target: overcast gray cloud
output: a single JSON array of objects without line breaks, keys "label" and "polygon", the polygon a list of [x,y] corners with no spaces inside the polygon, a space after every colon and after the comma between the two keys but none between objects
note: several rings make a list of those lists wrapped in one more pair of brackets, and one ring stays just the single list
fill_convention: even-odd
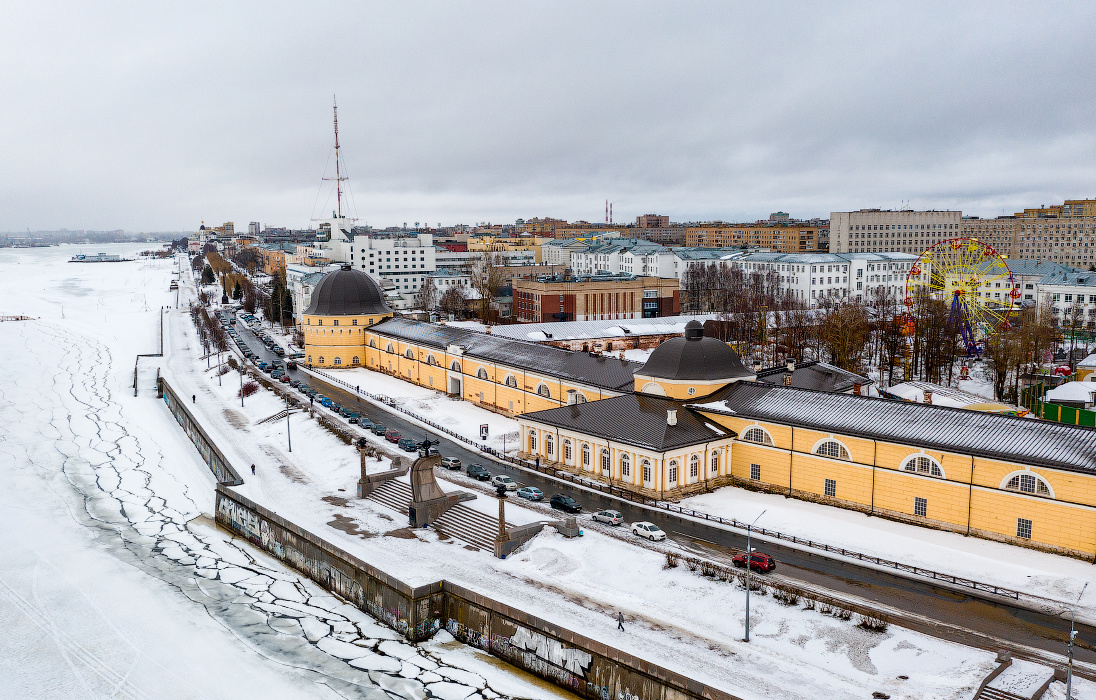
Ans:
[{"label": "overcast gray cloud", "polygon": [[320,179],[330,164],[332,94],[338,94],[343,154],[352,185],[352,212],[367,223],[507,221],[536,215],[600,221],[606,197],[614,201],[617,221],[652,211],[677,220],[759,218],[779,208],[803,217],[868,206],[959,209],[984,216],[1096,194],[1096,3],[865,4],[566,2],[538,3],[187,3],[165,8],[153,3],[56,3],[40,0],[6,7],[0,35],[0,231],[63,227],[180,230],[227,220],[301,226],[335,205]]}]

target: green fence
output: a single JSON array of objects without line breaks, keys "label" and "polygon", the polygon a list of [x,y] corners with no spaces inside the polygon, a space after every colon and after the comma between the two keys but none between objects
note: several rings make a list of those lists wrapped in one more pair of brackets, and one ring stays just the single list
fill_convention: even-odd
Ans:
[{"label": "green fence", "polygon": [[1052,421],[1069,424],[1091,427],[1096,427],[1096,412],[1044,401],[1043,398],[1047,391],[1046,386],[1041,383],[1024,388],[1021,392],[1021,405],[1031,410],[1036,417]]}]

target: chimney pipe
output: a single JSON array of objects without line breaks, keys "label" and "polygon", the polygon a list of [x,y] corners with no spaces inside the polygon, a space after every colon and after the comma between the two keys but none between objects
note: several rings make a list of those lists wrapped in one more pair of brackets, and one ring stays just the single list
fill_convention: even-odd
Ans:
[{"label": "chimney pipe", "polygon": [[796,368],[796,362],[794,358],[789,357],[787,360],[787,368],[789,372],[794,372]]},{"label": "chimney pipe", "polygon": [[857,396],[862,395],[862,387],[861,383],[857,382],[853,384],[853,394]]},{"label": "chimney pipe", "polygon": [[667,426],[677,426],[677,409],[667,409]]},{"label": "chimney pipe", "polygon": [[784,386],[788,387],[792,386],[792,374],[789,372],[784,375]]},{"label": "chimney pipe", "polygon": [[759,361],[755,361],[755,362],[753,367],[755,374],[761,371],[762,367],[762,365]]},{"label": "chimney pipe", "polygon": [[928,404],[932,404],[932,390],[924,390],[924,399],[923,403]]}]

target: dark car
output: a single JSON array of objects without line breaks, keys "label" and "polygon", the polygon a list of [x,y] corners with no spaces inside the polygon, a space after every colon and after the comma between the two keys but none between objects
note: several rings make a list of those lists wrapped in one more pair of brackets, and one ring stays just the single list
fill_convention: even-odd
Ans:
[{"label": "dark car", "polygon": [[274,345],[272,349],[275,354],[279,356],[284,356],[286,351],[280,346]]},{"label": "dark car", "polygon": [[342,407],[338,404],[333,402],[328,405],[328,408],[339,415],[342,411]]},{"label": "dark car", "polygon": [[287,360],[286,365],[287,369],[292,370],[298,369],[297,368],[297,364],[296,362],[292,360]]},{"label": "dark car", "polygon": [[477,464],[470,464],[466,469],[466,474],[469,476],[481,481],[486,481],[490,479],[491,475],[483,465]]},{"label": "dark car", "polygon": [[360,419],[359,413],[355,412],[350,412],[347,417],[350,424],[358,424]]},{"label": "dark car", "polygon": [[[753,552],[750,557],[750,569],[758,572],[765,573],[772,571],[776,568],[776,561],[769,555],[757,552]],[[746,567],[746,553],[744,552],[734,556],[732,560],[735,567],[742,568]]]},{"label": "dark car", "polygon": [[395,429],[388,429],[384,434],[385,439],[390,442],[394,443],[398,443],[401,437],[401,433]]},{"label": "dark car", "polygon": [[581,507],[574,499],[568,496],[560,494],[556,494],[551,497],[550,502],[550,506],[555,509],[563,510],[570,513],[577,513],[581,511]]},{"label": "dark car", "polygon": [[371,429],[374,434],[380,436],[386,435],[387,428],[383,424],[377,423],[372,425]]},{"label": "dark car", "polygon": [[412,452],[416,451],[418,447],[418,443],[414,440],[410,438],[403,437],[398,440],[398,447],[403,450],[408,452]]}]

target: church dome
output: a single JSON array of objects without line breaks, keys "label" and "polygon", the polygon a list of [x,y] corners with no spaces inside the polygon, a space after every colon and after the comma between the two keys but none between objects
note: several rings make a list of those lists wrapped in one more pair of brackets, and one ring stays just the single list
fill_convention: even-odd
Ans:
[{"label": "church dome", "polygon": [[385,304],[382,292],[376,282],[366,273],[353,269],[348,265],[344,265],[341,269],[327,274],[322,278],[313,291],[310,306],[302,313],[306,315],[321,316],[335,316],[344,315],[351,316],[392,314],[392,309]]},{"label": "church dome", "polygon": [[684,337],[670,339],[657,347],[643,366],[635,372],[635,376],[673,382],[712,382],[748,378],[752,379],[755,375],[745,367],[737,353],[729,346],[718,339],[704,336],[703,325],[695,319],[686,324]]}]

